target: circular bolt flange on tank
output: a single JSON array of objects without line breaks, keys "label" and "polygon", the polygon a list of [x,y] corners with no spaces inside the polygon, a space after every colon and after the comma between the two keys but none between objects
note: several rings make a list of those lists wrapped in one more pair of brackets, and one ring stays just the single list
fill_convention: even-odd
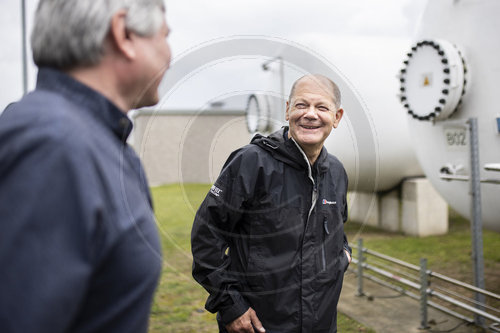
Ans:
[{"label": "circular bolt flange on tank", "polygon": [[448,118],[459,109],[462,97],[465,93],[467,69],[463,58],[459,50],[452,43],[442,40],[423,40],[416,43],[407,54],[408,58],[404,61],[405,65],[400,74],[400,97],[402,103],[412,117],[419,120],[443,120]]}]

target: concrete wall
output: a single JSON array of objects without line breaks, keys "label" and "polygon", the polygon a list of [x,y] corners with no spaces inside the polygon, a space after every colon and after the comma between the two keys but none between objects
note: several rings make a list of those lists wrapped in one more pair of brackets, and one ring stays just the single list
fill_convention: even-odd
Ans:
[{"label": "concrete wall", "polygon": [[252,136],[247,131],[244,113],[240,111],[217,111],[212,110],[203,112],[181,111],[142,111],[132,116],[134,123],[134,127],[132,145],[142,160],[150,185],[155,186],[172,183],[213,183],[230,153],[243,145],[248,144]]},{"label": "concrete wall", "polygon": [[442,235],[448,233],[448,205],[441,196],[434,188],[428,179],[414,179],[404,183],[402,190],[402,228],[406,234],[416,236]]},{"label": "concrete wall", "polygon": [[359,223],[377,227],[386,230],[397,232],[402,232],[407,235],[418,236],[440,235],[448,233],[448,205],[426,178],[406,179],[399,188],[383,194],[356,192],[350,193],[349,212],[349,220]]}]

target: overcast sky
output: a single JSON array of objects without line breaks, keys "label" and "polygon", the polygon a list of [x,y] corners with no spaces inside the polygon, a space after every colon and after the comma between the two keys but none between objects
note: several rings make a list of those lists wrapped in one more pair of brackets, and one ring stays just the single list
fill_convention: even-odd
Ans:
[{"label": "overcast sky", "polygon": [[[291,0],[254,0],[250,1],[230,0],[167,0],[167,21],[172,31],[168,41],[172,49],[174,62],[193,49],[216,40],[242,35],[261,36],[271,38],[278,38],[302,45],[326,58],[346,74],[353,82],[368,86],[365,82],[377,77],[377,72],[388,70],[395,75],[404,53],[405,48],[409,47],[417,27],[419,17],[425,5],[425,0],[322,0]],[[2,77],[0,84],[0,110],[10,102],[16,100],[22,96],[21,23],[20,0],[1,0],[0,5],[0,70]],[[249,78],[250,85],[260,81],[265,74],[249,70],[256,64],[241,62],[234,62],[229,66],[220,65],[205,72],[205,79],[200,75],[189,84],[184,85],[185,95],[180,92],[163,104],[169,108],[184,107],[197,107],[206,97],[199,99],[187,98],[187,94],[196,95],[196,89],[202,89],[209,81],[212,86],[228,84],[224,78],[231,72],[237,71],[240,77]],[[27,10],[28,32],[30,32],[37,0],[26,0]],[[29,55],[29,89],[35,86],[36,70]],[[367,76],[367,68],[374,70]]]}]

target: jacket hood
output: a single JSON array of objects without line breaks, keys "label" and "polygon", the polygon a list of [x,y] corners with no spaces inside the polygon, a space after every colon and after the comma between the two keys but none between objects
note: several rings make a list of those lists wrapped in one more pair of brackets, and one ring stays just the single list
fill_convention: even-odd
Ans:
[{"label": "jacket hood", "polygon": [[[297,169],[308,169],[308,163],[297,146],[297,144],[292,139],[284,138],[284,133],[289,130],[288,126],[284,126],[279,130],[273,133],[268,136],[264,136],[260,134],[257,134],[252,138],[251,143],[257,145],[271,154],[274,158],[283,162]],[[321,172],[328,170],[328,153],[325,147],[323,147],[319,156],[315,164]]]}]

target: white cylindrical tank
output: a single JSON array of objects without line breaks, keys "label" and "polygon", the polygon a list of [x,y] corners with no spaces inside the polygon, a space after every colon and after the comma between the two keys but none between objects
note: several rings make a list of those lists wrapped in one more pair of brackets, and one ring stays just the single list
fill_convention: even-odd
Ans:
[{"label": "white cylindrical tank", "polygon": [[[260,132],[269,132],[277,129],[286,123],[284,118],[285,112],[283,100],[280,96],[280,86],[284,87],[283,96],[287,98],[293,82],[303,75],[309,72],[329,75],[341,88],[344,115],[337,129],[333,130],[325,143],[327,150],[341,160],[349,176],[349,187],[350,191],[369,192],[386,191],[398,186],[405,178],[424,175],[411,144],[406,115],[401,112],[401,107],[396,91],[398,84],[395,77],[400,67],[399,62],[405,58],[401,53],[408,47],[410,42],[398,39],[387,40],[360,38],[352,36],[349,41],[349,47],[342,46],[343,57],[339,57],[337,48],[326,48],[320,43],[310,43],[310,47],[319,51],[332,65],[330,73],[321,68],[303,70],[297,66],[288,52],[282,52],[279,60],[285,62],[285,72],[281,74],[278,60],[269,66],[271,75],[267,95],[256,93],[249,97],[247,107],[247,121],[250,125],[249,129]],[[329,44],[339,46],[344,44],[338,42]],[[263,120],[267,117],[271,117],[268,122]]]},{"label": "white cylindrical tank", "polygon": [[[500,111],[498,107],[498,79],[500,75],[500,39],[498,35],[500,31],[500,0],[441,0],[429,1],[423,15],[415,41],[401,69],[401,101],[406,110],[412,141],[419,161],[426,175],[438,191],[453,208],[466,217],[470,217],[470,184],[465,181],[447,181],[442,179],[441,174],[457,175],[466,178],[470,175],[468,119],[473,117],[478,118],[480,170],[482,179],[500,179],[500,172],[485,169],[485,164],[500,163]],[[500,231],[500,184],[482,183],[481,190],[483,223],[485,228]]]},{"label": "white cylindrical tank", "polygon": [[[394,58],[403,59],[401,53],[408,45],[401,46],[402,41],[386,44],[381,48],[379,38],[374,38],[368,46],[366,38],[349,37],[349,47],[342,47],[343,43],[313,43],[307,47],[280,39],[247,36],[225,39],[209,43],[189,52],[174,62],[160,88],[162,97],[159,107],[174,94],[190,96],[191,91],[196,91],[197,99],[207,101],[217,96],[217,100],[237,95],[247,95],[247,126],[250,131],[269,132],[284,123],[285,108],[284,99],[288,97],[292,82],[307,73],[320,73],[329,77],[337,83],[342,93],[342,103],[345,113],[340,125],[326,141],[326,148],[343,162],[349,177],[349,187],[351,191],[371,192],[388,190],[398,185],[404,178],[423,174],[410,143],[405,115],[400,112],[399,101],[395,92],[398,83],[394,78],[399,67],[398,61],[387,61]],[[221,76],[219,70],[226,67],[231,70],[217,80],[203,80],[201,73],[210,74],[214,77]],[[233,74],[240,72],[244,65],[253,70],[255,75],[241,77]],[[321,44],[329,44],[334,49],[322,49]],[[187,84],[192,81],[200,83],[199,87]],[[271,126],[263,119],[270,117]],[[345,64],[338,57],[341,51]],[[267,71],[262,70],[265,64]]]}]

